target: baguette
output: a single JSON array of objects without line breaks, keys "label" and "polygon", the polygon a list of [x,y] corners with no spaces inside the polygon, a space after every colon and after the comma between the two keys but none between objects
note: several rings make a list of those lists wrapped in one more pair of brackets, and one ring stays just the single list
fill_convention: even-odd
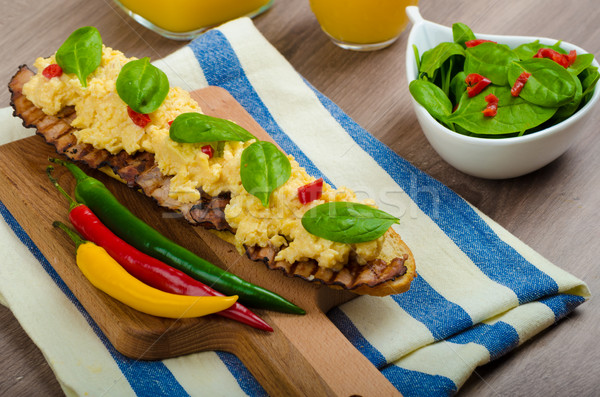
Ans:
[{"label": "baguette", "polygon": [[[21,118],[25,127],[36,129],[37,134],[43,137],[47,143],[53,145],[57,153],[71,160],[105,172],[117,178],[131,188],[137,189],[153,199],[160,206],[180,213],[187,222],[211,230],[225,240],[234,243],[237,231],[226,218],[226,212],[233,193],[226,191],[211,196],[201,186],[197,188],[199,199],[192,201],[180,200],[169,193],[173,175],[163,175],[153,153],[141,150],[130,153],[124,150],[114,153],[78,139],[75,133],[79,130],[71,124],[77,115],[74,106],[65,106],[56,113],[48,114],[25,96],[22,88],[36,74],[25,65],[21,65],[9,84],[14,115]],[[276,246],[269,241],[259,244],[236,244],[237,249],[253,260],[265,263],[271,269],[281,271],[288,276],[300,277],[308,281],[322,283],[333,288],[344,289],[360,294],[383,296],[405,292],[416,274],[414,257],[409,248],[391,227],[378,241],[377,257],[365,260],[352,246],[342,266],[324,268],[315,258],[303,258],[290,262],[277,255],[288,245]],[[288,243],[291,238],[286,236]]]}]

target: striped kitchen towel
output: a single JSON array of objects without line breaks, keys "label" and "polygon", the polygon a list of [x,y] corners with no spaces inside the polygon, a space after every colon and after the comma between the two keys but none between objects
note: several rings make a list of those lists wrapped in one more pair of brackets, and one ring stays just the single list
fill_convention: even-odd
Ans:
[{"label": "striped kitchen towel", "polygon": [[[408,293],[382,298],[362,296],[331,311],[328,316],[350,340],[402,394],[424,396],[453,395],[477,367],[503,355],[567,315],[590,296],[585,283],[553,265],[442,184],[410,165],[354,122],[342,110],[303,79],[256,29],[250,19],[242,18],[210,31],[171,55],[154,63],[168,74],[171,84],[191,91],[211,85],[226,88],[287,153],[292,154],[308,172],[336,186],[347,186],[376,200],[380,208],[402,219],[396,229],[415,254],[419,274]],[[139,395],[143,396],[192,395],[265,395],[263,389],[235,356],[223,353],[206,352],[155,362],[139,362],[121,356],[112,346],[7,209],[0,204],[0,211],[5,221],[0,230],[0,248],[5,259],[0,266],[0,296],[47,358],[67,395]],[[2,143],[31,134],[5,108],[0,115],[3,122]],[[345,161],[352,161],[352,167],[338,166]]]}]

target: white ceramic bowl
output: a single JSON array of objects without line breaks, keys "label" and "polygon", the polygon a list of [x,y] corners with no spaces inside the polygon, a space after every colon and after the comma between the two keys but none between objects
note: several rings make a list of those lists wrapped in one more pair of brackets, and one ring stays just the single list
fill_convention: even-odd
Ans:
[{"label": "white ceramic bowl", "polygon": [[[448,129],[437,121],[420,105],[412,99],[417,118],[426,137],[438,154],[447,162],[464,173],[487,179],[504,179],[520,176],[536,170],[555,160],[568,149],[589,118],[590,110],[600,98],[600,87],[597,87],[590,101],[576,113],[562,122],[546,129],[525,136],[496,139],[479,138],[462,135]],[[451,28],[422,19],[417,6],[409,6],[406,11],[413,25],[408,38],[406,60],[407,81],[416,80],[418,73],[413,48],[416,44],[420,54],[442,42],[453,40]],[[513,48],[521,44],[539,39],[540,43],[553,45],[558,40],[521,36],[505,36],[481,34],[476,34],[477,38],[492,40],[508,45]],[[561,47],[568,51],[575,49],[578,54],[587,53],[583,49],[566,42],[561,42]],[[592,65],[600,66],[595,59]]]}]

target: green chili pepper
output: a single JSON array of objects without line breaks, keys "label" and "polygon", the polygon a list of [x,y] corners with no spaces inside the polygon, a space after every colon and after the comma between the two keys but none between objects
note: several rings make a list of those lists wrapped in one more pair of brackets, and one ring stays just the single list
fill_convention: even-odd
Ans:
[{"label": "green chili pepper", "polygon": [[190,251],[170,240],[148,225],[133,214],[115,198],[102,182],[86,174],[75,164],[56,159],[50,159],[51,161],[65,166],[74,176],[76,180],[75,196],[77,201],[81,202],[88,206],[108,228],[124,240],[139,250],[164,262],[227,295],[238,295],[240,303],[254,307],[295,314],[304,314],[305,311],[275,293],[246,281],[233,274],[226,271],[199,257]]}]

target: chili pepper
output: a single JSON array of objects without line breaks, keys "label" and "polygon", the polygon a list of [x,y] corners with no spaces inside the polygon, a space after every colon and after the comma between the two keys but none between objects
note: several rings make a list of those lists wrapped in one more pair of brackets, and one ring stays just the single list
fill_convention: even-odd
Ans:
[{"label": "chili pepper", "polygon": [[145,127],[149,122],[150,124],[151,120],[148,114],[145,114],[139,113],[135,111],[128,106],[127,107],[127,111],[129,116],[133,123],[140,127]]},{"label": "chili pepper", "polygon": [[214,150],[212,146],[210,145],[206,145],[201,147],[201,151],[206,154],[209,158],[209,159],[213,157],[214,153]]},{"label": "chili pepper", "polygon": [[133,214],[115,198],[102,182],[86,174],[74,164],[57,159],[50,159],[51,161],[65,166],[76,178],[75,199],[87,205],[109,229],[125,241],[146,254],[160,260],[227,295],[239,295],[241,303],[252,307],[269,309],[294,314],[305,314],[304,310],[271,291],[246,281],[239,277],[216,266],[162,235]]},{"label": "chili pepper", "polygon": [[484,116],[488,117],[492,117],[496,115],[497,114],[498,104],[498,98],[493,94],[489,94],[484,98],[487,103],[487,104],[486,108],[482,111]]},{"label": "chili pepper", "polygon": [[525,84],[531,75],[530,73],[526,72],[522,72],[516,80],[512,88],[511,89],[511,95],[516,97],[519,96],[519,95]]},{"label": "chili pepper", "polygon": [[467,86],[467,93],[470,98],[474,97],[482,91],[490,84],[491,84],[491,80],[481,75],[476,73],[468,74],[465,80]]},{"label": "chili pepper", "polygon": [[542,48],[532,57],[537,58],[547,58],[552,60],[564,67],[567,68],[576,61],[576,50],[571,50],[569,54],[562,54],[550,48]]},{"label": "chili pepper", "polygon": [[[182,295],[199,296],[224,296],[218,292],[184,273],[136,249],[110,231],[86,205],[74,201],[51,174],[52,166],[48,166],[47,172],[50,179],[59,191],[70,201],[69,220],[76,230],[87,240],[105,249],[109,255],[113,258],[130,274],[147,285],[165,292]],[[272,332],[272,328],[259,317],[237,301],[233,306],[215,314],[241,322],[261,330]]]},{"label": "chili pepper", "polygon": [[497,42],[489,40],[481,39],[473,39],[475,40],[470,40],[465,42],[465,46],[469,48],[472,47],[474,47],[478,45],[486,42],[495,43],[497,44]]},{"label": "chili pepper", "polygon": [[315,200],[318,200],[322,195],[323,182],[323,178],[319,178],[319,179],[298,188],[298,198],[301,204],[306,204]]},{"label": "chili pepper", "polygon": [[77,265],[87,279],[97,288],[119,301],[141,312],[156,316],[170,318],[185,318],[198,317],[224,310],[232,306],[237,300],[238,296],[191,296],[171,294],[151,287],[145,284],[131,275],[122,267],[101,247],[91,242],[81,239],[76,233],[60,222],[56,221],[53,225],[65,231],[76,244],[76,261]]},{"label": "chili pepper", "polygon": [[57,64],[50,64],[42,70],[42,75],[47,78],[50,79],[54,77],[60,77],[63,73],[63,71],[61,67]]}]

